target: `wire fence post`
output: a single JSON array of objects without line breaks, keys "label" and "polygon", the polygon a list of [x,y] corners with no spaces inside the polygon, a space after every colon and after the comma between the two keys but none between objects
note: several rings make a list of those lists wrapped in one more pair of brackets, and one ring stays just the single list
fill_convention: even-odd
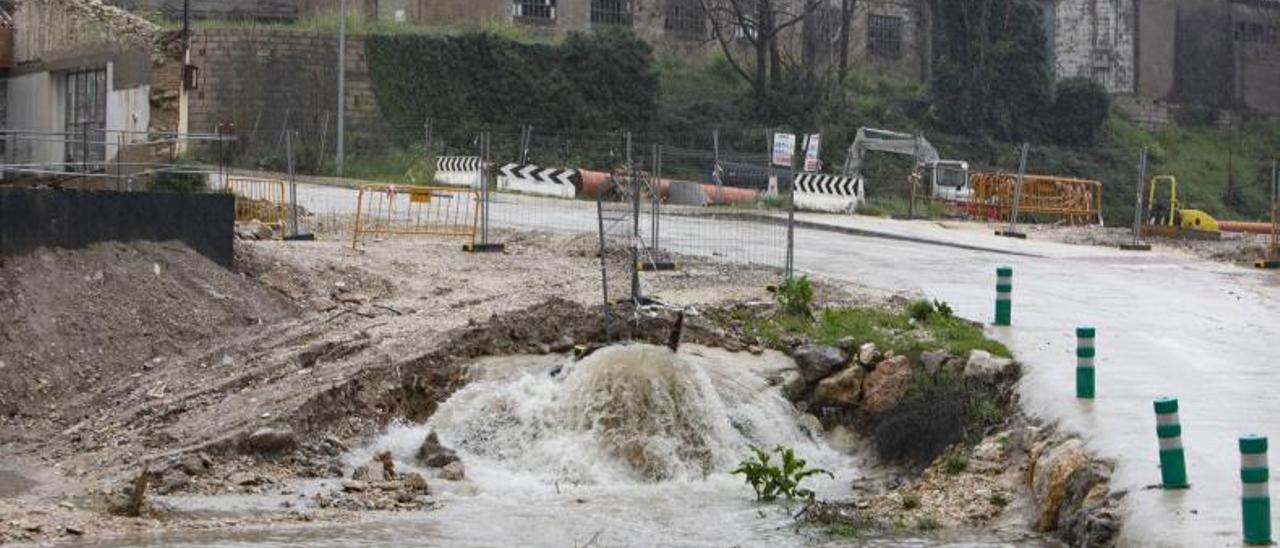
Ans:
[{"label": "wire fence post", "polygon": [[489,241],[490,207],[492,194],[490,189],[491,161],[491,133],[486,131],[479,134],[477,142],[479,158],[478,175],[478,188],[477,197],[479,201],[477,214],[479,218],[476,222],[479,226],[479,242],[474,241],[464,245],[464,251],[473,252],[503,252],[506,246],[501,243],[493,243]]},{"label": "wire fence post", "polygon": [[115,158],[116,162],[116,190],[122,190],[123,177],[122,168],[122,161],[125,154],[125,141],[123,131],[117,135],[117,153]]},{"label": "wire fence post", "polygon": [[297,196],[297,188],[295,176],[295,165],[292,142],[293,140],[293,131],[287,129],[285,139],[286,157],[289,181],[289,191],[290,213],[288,236],[297,236],[299,233],[298,225]]},{"label": "wire fence post", "polygon": [[432,130],[431,125],[431,118],[428,117],[424,122],[424,151],[428,154],[426,155],[430,155],[431,147]]},{"label": "wire fence post", "polygon": [[1141,251],[1150,250],[1150,245],[1141,242],[1141,229],[1142,219],[1144,215],[1143,188],[1146,177],[1148,157],[1148,149],[1144,147],[1141,151],[1138,172],[1138,181],[1136,186],[1133,223],[1132,230],[1132,241],[1127,244],[1121,244],[1120,248],[1124,250],[1130,250]]},{"label": "wire fence post", "polygon": [[723,184],[722,169],[720,161],[720,149],[719,130],[717,127],[713,132],[714,163],[713,166],[713,181],[716,186],[716,197],[714,205],[722,204],[723,194]]}]

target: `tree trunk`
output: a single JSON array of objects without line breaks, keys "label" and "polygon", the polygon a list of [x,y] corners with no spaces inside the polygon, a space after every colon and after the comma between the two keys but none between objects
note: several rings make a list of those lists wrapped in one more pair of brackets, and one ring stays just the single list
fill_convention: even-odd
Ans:
[{"label": "tree trunk", "polygon": [[769,81],[769,54],[772,41],[772,10],[770,0],[757,0],[757,21],[756,28],[752,29],[756,34],[756,76],[757,94],[763,97]]},{"label": "tree trunk", "polygon": [[848,70],[850,38],[853,16],[854,11],[856,7],[856,0],[842,0],[841,5],[841,12],[840,31],[838,45],[839,49],[838,58],[838,80],[841,84],[845,81]]}]

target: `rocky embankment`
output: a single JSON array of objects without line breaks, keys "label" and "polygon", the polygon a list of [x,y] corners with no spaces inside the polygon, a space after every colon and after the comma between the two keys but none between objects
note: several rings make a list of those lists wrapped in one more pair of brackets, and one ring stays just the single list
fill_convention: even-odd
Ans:
[{"label": "rocky embankment", "polygon": [[831,347],[796,341],[787,350],[797,362],[799,371],[777,380],[788,397],[831,435],[848,428],[871,440],[883,461],[900,464],[906,474],[894,476],[884,487],[852,501],[819,503],[806,510],[804,520],[827,525],[839,524],[884,529],[958,527],[980,528],[1021,521],[1037,532],[1052,534],[1071,546],[1113,546],[1120,528],[1119,501],[1125,493],[1112,493],[1109,486],[1113,465],[1092,456],[1077,438],[1038,425],[1019,413],[1013,386],[1020,374],[1017,362],[975,349],[963,357],[940,350],[922,352],[917,360],[877,348],[875,344],[846,339]]}]

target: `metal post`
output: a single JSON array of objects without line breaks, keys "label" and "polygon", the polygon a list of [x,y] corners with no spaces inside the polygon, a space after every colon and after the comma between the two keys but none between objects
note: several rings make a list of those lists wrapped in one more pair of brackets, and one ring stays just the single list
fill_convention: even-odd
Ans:
[{"label": "metal post", "polygon": [[290,229],[288,235],[295,236],[299,235],[298,224],[297,191],[295,175],[295,165],[292,146],[292,141],[293,131],[289,129],[286,133],[286,155],[289,179],[290,197]]},{"label": "metal post", "polygon": [[[788,214],[787,237],[787,245],[785,261],[785,268],[786,278],[789,280],[794,277],[794,232],[795,220],[794,179],[794,160],[792,160],[792,175],[788,179],[787,187],[788,189]],[[794,155],[795,150],[791,151]]]},{"label": "metal post", "polygon": [[122,132],[117,134],[116,175],[116,190],[122,190],[123,177],[122,170],[122,157],[124,154],[124,133]]},{"label": "metal post", "polygon": [[429,156],[431,148],[431,119],[428,117],[424,123],[424,150]]},{"label": "metal post", "polygon": [[1026,238],[1025,234],[1017,232],[1017,222],[1023,190],[1027,158],[1029,151],[1029,143],[1024,142],[1021,146],[1018,176],[1016,180],[1013,196],[1008,227],[1002,231],[997,231],[997,235],[1019,238]]},{"label": "metal post", "polygon": [[1141,223],[1144,216],[1143,189],[1146,176],[1148,157],[1148,149],[1144,147],[1141,151],[1138,174],[1138,183],[1136,187],[1133,224],[1132,229],[1132,241],[1128,244],[1121,244],[1120,248],[1124,250],[1132,250],[1143,251],[1151,249],[1150,245],[1141,242]]},{"label": "metal post", "polygon": [[723,186],[722,175],[722,169],[720,161],[719,132],[718,128],[713,130],[714,163],[713,166],[713,180],[717,188],[715,204],[712,205],[718,205],[722,203],[722,190]]},{"label": "metal post", "polygon": [[631,296],[634,306],[639,307],[641,300],[639,273],[640,252],[639,248],[640,234],[640,203],[641,183],[637,168],[632,162],[632,135],[629,130],[626,134],[626,153],[632,193],[631,200],[632,204],[633,228],[630,245],[631,255]]},{"label": "metal post", "polygon": [[344,169],[345,123],[345,54],[346,32],[346,21],[347,17],[346,0],[340,0],[340,22],[338,52],[338,100],[337,123],[336,166],[336,174],[341,178]]},{"label": "metal post", "polygon": [[489,244],[489,237],[490,191],[490,186],[485,173],[485,165],[489,158],[491,153],[491,133],[485,132],[482,137],[481,164],[480,168],[482,173],[480,179],[482,190],[481,243],[486,246]]},{"label": "metal post", "polygon": [[[652,237],[653,241],[653,246],[655,250],[660,249],[661,209],[660,193],[655,192],[654,201],[654,210],[653,233]],[[662,145],[656,145],[657,154],[654,167],[654,176],[660,189],[662,178],[663,152]]]}]

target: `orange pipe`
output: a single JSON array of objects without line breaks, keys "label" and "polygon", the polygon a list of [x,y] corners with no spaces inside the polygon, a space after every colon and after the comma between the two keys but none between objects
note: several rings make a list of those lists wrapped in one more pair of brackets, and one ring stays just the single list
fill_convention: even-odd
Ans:
[{"label": "orange pipe", "polygon": [[[724,187],[717,189],[716,185],[708,184],[702,184],[704,194],[709,202],[713,201],[719,193],[721,203],[749,203],[755,201],[758,195],[757,190],[732,187]],[[582,179],[582,193],[588,196],[597,196],[602,188],[607,185],[610,177],[610,173],[598,171],[580,170],[579,172]],[[660,179],[658,185],[659,196],[664,202],[669,200],[670,179]]]},{"label": "orange pipe", "polygon": [[1228,232],[1250,233],[1268,235],[1272,234],[1273,230],[1273,224],[1266,222],[1252,222],[1226,221],[1218,220],[1218,226],[1221,231]]}]

